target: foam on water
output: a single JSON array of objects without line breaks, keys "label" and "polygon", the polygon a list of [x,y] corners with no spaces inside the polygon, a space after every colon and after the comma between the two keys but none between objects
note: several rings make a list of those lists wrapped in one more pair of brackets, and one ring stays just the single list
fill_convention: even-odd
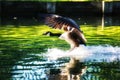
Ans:
[{"label": "foam on water", "polygon": [[98,46],[81,46],[77,48],[76,48],[72,51],[71,52],[62,50],[62,49],[55,48],[49,49],[48,50],[46,53],[40,54],[28,54],[31,55],[38,56],[42,57],[41,56],[45,58],[45,60],[41,61],[43,60],[34,60],[32,59],[31,61],[31,57],[29,58],[24,58],[23,61],[18,61],[18,63],[24,64],[22,65],[18,65],[20,64],[13,66],[13,71],[11,72],[15,75],[12,75],[13,80],[20,80],[18,79],[23,80],[47,80],[48,76],[47,75],[50,69],[50,65],[52,65],[51,68],[53,67],[57,67],[58,65],[58,67],[63,66],[60,64],[66,65],[63,63],[59,63],[59,58],[74,57],[80,60],[81,61],[97,61],[97,62],[105,60],[106,61],[113,61],[117,59],[119,59],[120,61],[120,47],[116,47],[110,46],[109,45],[105,46],[100,45]]},{"label": "foam on water", "polygon": [[54,59],[55,60],[59,58],[66,57],[74,57],[81,60],[85,60],[89,61],[87,60],[101,61],[101,60],[112,61],[116,59],[120,59],[120,47],[115,47],[108,45],[104,46],[101,45],[97,46],[81,46],[77,48],[76,48],[72,51],[71,52],[62,50],[57,48],[48,49],[48,51],[44,54],[50,59]]}]

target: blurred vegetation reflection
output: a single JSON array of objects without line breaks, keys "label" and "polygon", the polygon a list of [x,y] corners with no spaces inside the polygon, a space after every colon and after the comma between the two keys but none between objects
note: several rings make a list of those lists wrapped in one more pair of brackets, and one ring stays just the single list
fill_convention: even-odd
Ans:
[{"label": "blurred vegetation reflection", "polygon": [[[19,73],[12,73],[14,64],[15,65],[22,65],[24,66],[25,61],[29,62],[33,61],[44,60],[43,56],[39,57],[40,56],[35,56],[31,55],[31,56],[28,54],[39,54],[47,51],[48,48],[56,48],[56,47],[60,49],[67,50],[69,49],[69,45],[64,41],[57,38],[59,37],[53,37],[42,35],[43,33],[48,31],[52,31],[55,33],[62,33],[62,31],[57,30],[49,28],[49,27],[41,23],[36,22],[33,17],[30,21],[30,19],[26,19],[14,17],[12,21],[6,20],[2,24],[0,27],[0,78],[4,80],[10,80],[14,74],[21,74]],[[101,26],[101,21],[97,23],[100,23],[98,24],[88,24],[92,22],[89,20],[91,22],[80,21],[79,22],[79,18],[75,18],[75,19],[80,26],[81,24],[81,29],[83,30],[85,35],[87,39],[88,40],[87,45],[103,45],[107,44],[114,46],[120,46],[120,27],[119,25],[115,25],[109,26],[111,25],[106,26],[106,22],[104,27]],[[92,74],[91,78],[88,80],[93,80],[92,78],[94,77],[94,80],[118,80],[120,79],[120,62],[118,58],[116,61],[110,62],[106,62],[104,61],[100,63],[98,62],[92,62],[94,63],[89,62],[83,63],[87,66],[89,70],[88,71],[86,75],[89,77],[87,74]],[[29,60],[22,60],[25,58],[32,58]],[[91,70],[91,68],[94,68],[94,70]],[[84,76],[83,80],[86,80]],[[24,61],[20,63],[19,62],[19,61]]]}]

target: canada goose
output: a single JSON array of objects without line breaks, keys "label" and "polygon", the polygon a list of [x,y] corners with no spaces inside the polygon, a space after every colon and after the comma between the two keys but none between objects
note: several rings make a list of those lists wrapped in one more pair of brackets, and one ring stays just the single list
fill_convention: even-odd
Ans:
[{"label": "canada goose", "polygon": [[60,36],[60,39],[63,39],[69,43],[71,47],[71,50],[75,49],[74,48],[79,46],[79,44],[83,44],[86,45],[86,40],[87,42],[86,38],[85,38],[83,33],[81,29],[80,31],[80,28],[74,20],[70,18],[64,17],[58,15],[52,14],[41,14],[39,15],[41,20],[41,18],[44,20],[45,24],[49,26],[50,27],[57,29],[63,30],[66,32],[64,33]]}]

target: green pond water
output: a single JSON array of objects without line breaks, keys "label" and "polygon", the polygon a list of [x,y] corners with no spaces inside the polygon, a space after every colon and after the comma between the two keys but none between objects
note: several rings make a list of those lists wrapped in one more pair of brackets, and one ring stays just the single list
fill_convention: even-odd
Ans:
[{"label": "green pond water", "polygon": [[[57,70],[58,70],[65,66],[65,63],[68,63],[71,55],[79,56],[86,56],[82,58],[82,60],[83,64],[88,67],[87,68],[86,72],[82,77],[81,75],[81,80],[119,80],[120,78],[120,23],[119,18],[105,17],[103,22],[102,23],[102,18],[98,17],[86,17],[82,18],[74,18],[80,26],[83,31],[85,36],[87,40],[87,46],[82,47],[85,49],[80,50],[70,53],[70,55],[66,53],[68,51],[69,47],[69,46],[64,40],[60,40],[57,36],[50,36],[42,35],[45,31],[50,31],[54,33],[58,33],[62,34],[64,32],[60,30],[53,29],[41,23],[35,22],[34,20],[30,19],[19,18],[15,19],[16,18],[11,18],[7,20],[3,20],[3,21],[0,27],[0,80],[50,80],[47,74],[52,70],[57,73],[56,69]],[[86,51],[85,55],[83,55],[85,50]],[[56,58],[57,59],[52,59],[52,58]]]}]

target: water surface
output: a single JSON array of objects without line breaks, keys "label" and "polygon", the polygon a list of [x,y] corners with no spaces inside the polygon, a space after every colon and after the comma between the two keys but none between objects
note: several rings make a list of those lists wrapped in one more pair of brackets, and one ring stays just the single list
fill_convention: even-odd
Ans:
[{"label": "water surface", "polygon": [[87,67],[86,73],[81,76],[81,80],[119,80],[120,76],[120,37],[120,24],[119,17],[103,17],[105,18],[97,17],[80,17],[74,18],[81,27],[81,28],[84,32],[86,39],[87,37],[88,43],[87,41],[87,46],[82,46],[82,45],[78,48],[71,52],[67,51],[69,50],[69,46],[65,41],[61,40],[59,40],[57,36],[52,37],[43,35],[41,34],[47,31],[51,31],[55,33],[62,33],[61,31],[50,29],[49,27],[35,21],[34,22],[34,18],[30,18],[33,20],[16,17],[18,18],[13,17],[11,18],[2,20],[2,24],[0,28],[0,79],[7,80],[57,80],[59,79],[50,75],[56,74],[56,75],[60,73],[62,68],[66,66],[64,65],[69,62],[71,57],[75,57],[77,59]]}]

